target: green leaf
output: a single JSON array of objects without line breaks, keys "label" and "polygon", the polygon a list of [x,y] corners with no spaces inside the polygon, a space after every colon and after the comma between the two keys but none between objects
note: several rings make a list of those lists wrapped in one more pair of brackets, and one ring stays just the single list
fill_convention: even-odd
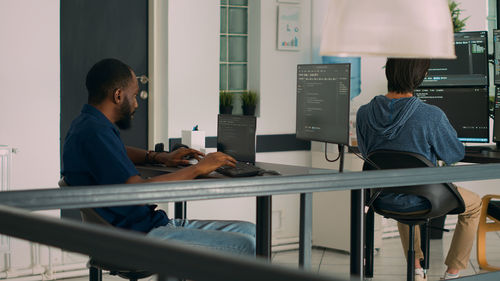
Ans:
[{"label": "green leaf", "polygon": [[233,103],[233,94],[229,92],[222,90],[219,92],[220,100],[220,105],[223,106],[231,106]]},{"label": "green leaf", "polygon": [[459,5],[461,3],[458,3],[452,0],[448,0],[448,3],[452,20],[454,31],[455,32],[459,32],[465,29],[466,22],[469,17],[464,18],[466,19],[461,19],[459,18],[462,11],[465,11],[461,9],[460,10]]},{"label": "green leaf", "polygon": [[241,96],[242,104],[245,106],[256,106],[258,99],[257,93],[254,91],[247,91],[249,92],[244,92]]}]

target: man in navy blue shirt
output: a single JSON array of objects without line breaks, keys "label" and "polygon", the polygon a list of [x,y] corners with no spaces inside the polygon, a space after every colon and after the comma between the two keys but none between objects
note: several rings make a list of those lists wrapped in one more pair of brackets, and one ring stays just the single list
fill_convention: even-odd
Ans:
[{"label": "man in navy blue shirt", "polygon": [[[86,85],[88,92],[88,104],[84,105],[80,115],[73,121],[64,143],[62,173],[67,184],[73,186],[121,184],[156,182],[193,179],[201,175],[205,175],[224,165],[234,166],[235,158],[220,152],[206,154],[187,148],[181,148],[169,153],[148,151],[123,145],[118,128],[125,129],[130,128],[133,115],[138,106],[136,99],[139,89],[135,73],[129,66],[116,59],[104,59],[93,66],[87,74]],[[101,217],[116,227],[145,233],[149,236],[178,241],[196,246],[222,250],[233,253],[255,255],[255,226],[249,222],[229,221],[210,221],[169,219],[163,210],[157,210],[155,205],[135,205],[127,206],[98,208],[94,209]],[[176,166],[189,163],[185,156],[193,156],[200,161],[195,165],[189,166],[174,172],[147,179],[141,178],[134,164],[159,163],[169,166]]]}]

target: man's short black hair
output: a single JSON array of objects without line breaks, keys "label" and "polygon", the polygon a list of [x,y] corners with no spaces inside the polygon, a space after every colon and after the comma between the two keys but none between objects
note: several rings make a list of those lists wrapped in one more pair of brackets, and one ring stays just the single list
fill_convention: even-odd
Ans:
[{"label": "man's short black hair", "polygon": [[406,93],[413,92],[422,82],[426,75],[430,65],[430,59],[401,59],[389,58],[386,63],[386,67],[385,71],[388,83],[388,91],[391,92],[402,93]]},{"label": "man's short black hair", "polygon": [[127,65],[119,60],[111,58],[104,59],[96,63],[89,71],[86,77],[86,86],[88,93],[88,103],[96,105],[104,101],[108,94],[116,89],[126,87],[133,77],[131,68]]}]

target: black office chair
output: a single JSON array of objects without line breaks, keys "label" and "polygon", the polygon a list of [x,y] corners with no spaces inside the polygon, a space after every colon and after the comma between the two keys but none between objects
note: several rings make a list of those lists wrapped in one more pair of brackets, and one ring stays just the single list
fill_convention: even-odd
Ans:
[{"label": "black office chair", "polygon": [[[365,253],[367,260],[368,275],[373,273],[373,211],[385,217],[394,219],[401,223],[409,225],[409,244],[407,266],[407,280],[414,280],[415,261],[414,242],[414,225],[423,225],[421,238],[424,255],[424,262],[423,267],[426,271],[429,267],[429,228],[427,225],[430,219],[442,216],[448,214],[458,214],[465,211],[465,205],[462,198],[453,184],[447,183],[431,184],[412,186],[389,187],[378,190],[373,190],[368,198],[370,206],[367,216],[366,235],[366,251]],[[434,165],[424,157],[416,153],[386,150],[379,150],[373,152],[368,155],[368,161],[364,162],[363,170],[388,169],[416,168],[421,167],[433,167]],[[421,196],[429,201],[431,208],[420,212],[414,212],[410,214],[394,212],[375,207],[372,203],[377,200],[376,196],[383,193],[388,193],[411,194]],[[367,232],[371,231],[371,235]]]},{"label": "black office chair", "polygon": [[[86,266],[89,268],[89,281],[102,281],[102,271],[105,270],[110,272],[110,275],[115,275],[133,281],[151,276],[153,273],[147,271],[139,270],[134,270],[116,266],[98,261],[91,257],[90,258]],[[86,223],[91,223],[105,226],[110,227],[115,227],[100,216],[94,210],[89,208],[90,209],[80,209],[80,213],[82,218],[82,221]],[[60,187],[67,187],[68,185],[62,177],[58,183]]]}]

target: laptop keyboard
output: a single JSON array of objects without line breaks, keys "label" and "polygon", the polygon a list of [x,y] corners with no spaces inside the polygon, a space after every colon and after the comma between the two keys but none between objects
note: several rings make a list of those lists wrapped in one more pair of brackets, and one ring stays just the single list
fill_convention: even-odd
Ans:
[{"label": "laptop keyboard", "polygon": [[221,174],[231,177],[249,177],[258,175],[261,171],[264,171],[262,169],[252,164],[245,162],[236,162],[236,167],[227,166],[223,166],[217,169],[216,171]]}]

